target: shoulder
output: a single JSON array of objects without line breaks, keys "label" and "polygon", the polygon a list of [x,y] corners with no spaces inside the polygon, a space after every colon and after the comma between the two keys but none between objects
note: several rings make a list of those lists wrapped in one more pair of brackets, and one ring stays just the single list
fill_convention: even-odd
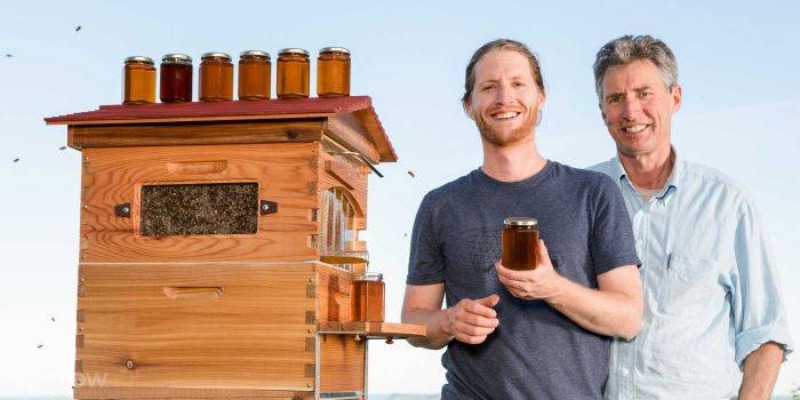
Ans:
[{"label": "shoulder", "polygon": [[576,184],[587,187],[603,190],[607,190],[615,188],[615,183],[610,177],[608,173],[604,172],[603,168],[610,169],[610,162],[608,167],[597,167],[603,164],[599,164],[586,169],[576,168],[560,163],[554,162],[558,176],[568,179]]},{"label": "shoulder", "polygon": [[743,205],[749,207],[751,202],[749,195],[742,185],[733,178],[726,174],[714,168],[693,162],[683,161],[683,172],[686,185],[692,189],[707,196],[718,197],[726,201],[730,201],[737,205]]},{"label": "shoulder", "polygon": [[599,172],[604,174],[608,176],[613,176],[613,167],[615,159],[611,159],[591,166],[587,168],[587,170]]},{"label": "shoulder", "polygon": [[436,208],[452,200],[468,193],[473,185],[473,171],[468,174],[454,180],[436,188],[428,192],[424,197],[422,201],[422,205],[429,207]]}]

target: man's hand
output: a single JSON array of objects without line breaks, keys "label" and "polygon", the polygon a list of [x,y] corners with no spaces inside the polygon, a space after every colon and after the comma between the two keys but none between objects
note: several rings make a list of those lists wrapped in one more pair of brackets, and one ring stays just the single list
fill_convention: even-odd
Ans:
[{"label": "man's hand", "polygon": [[441,323],[441,327],[444,332],[454,337],[458,341],[469,344],[479,344],[485,341],[488,335],[492,333],[499,324],[496,311],[492,308],[499,302],[499,296],[495,294],[476,300],[464,299],[454,306],[444,310],[445,317]]},{"label": "man's hand", "polygon": [[531,270],[521,271],[508,269],[502,265],[500,261],[496,262],[495,265],[499,279],[513,296],[525,300],[548,299],[556,296],[559,292],[563,278],[554,270],[549,254],[543,240],[540,239],[537,244],[538,248],[538,256],[536,269]]}]

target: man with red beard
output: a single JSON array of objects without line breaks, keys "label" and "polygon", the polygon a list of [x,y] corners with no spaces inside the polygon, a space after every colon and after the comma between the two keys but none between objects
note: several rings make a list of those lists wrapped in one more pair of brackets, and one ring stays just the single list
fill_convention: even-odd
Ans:
[{"label": "man with red beard", "polygon": [[[427,337],[410,341],[413,345],[436,349],[448,346],[441,362],[447,370],[447,383],[442,389],[442,399],[542,399],[601,400],[608,373],[608,354],[611,337],[633,338],[639,330],[642,308],[641,289],[632,232],[623,201],[613,181],[599,173],[575,169],[541,157],[536,147],[535,131],[546,96],[538,59],[524,44],[509,40],[497,40],[478,48],[467,67],[463,100],[464,111],[477,123],[483,148],[483,165],[467,175],[428,193],[420,206],[414,226],[402,321],[427,326]],[[511,270],[500,264],[500,234],[505,217],[536,217],[541,238],[536,268],[528,271]],[[446,294],[446,307],[441,309]]]},{"label": "man with red beard", "polygon": [[608,174],[616,183],[632,219],[641,266],[645,307],[641,333],[633,340],[615,340],[612,346],[610,373],[606,398],[617,400],[652,399],[769,399],[781,364],[792,347],[774,261],[753,205],[744,191],[719,171],[680,159],[671,144],[671,119],[681,106],[682,90],[677,80],[678,72],[676,58],[665,43],[650,36],[623,36],[608,43],[598,51],[594,67],[596,87],[602,118],[617,147],[617,157],[591,168]]}]

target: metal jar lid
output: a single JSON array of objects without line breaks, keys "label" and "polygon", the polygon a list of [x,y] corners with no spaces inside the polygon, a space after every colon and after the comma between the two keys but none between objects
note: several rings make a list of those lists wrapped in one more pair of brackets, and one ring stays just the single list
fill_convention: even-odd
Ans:
[{"label": "metal jar lid", "polygon": [[153,59],[145,56],[131,56],[126,58],[125,59],[124,63],[144,63],[148,64],[153,65],[154,63]]},{"label": "metal jar lid", "polygon": [[167,54],[162,57],[162,63],[173,64],[192,64],[192,58],[188,55],[176,53],[170,53],[172,54]]},{"label": "metal jar lid", "polygon": [[309,55],[308,51],[305,50],[300,48],[284,48],[279,51],[279,55],[302,55],[307,57]]},{"label": "metal jar lid", "polygon": [[381,282],[383,279],[383,274],[378,272],[365,272],[363,273],[355,274],[353,278],[354,281],[370,281]]},{"label": "metal jar lid", "polygon": [[536,219],[529,217],[509,217],[504,220],[504,224],[508,226],[535,226],[539,223]]},{"label": "metal jar lid", "polygon": [[248,50],[240,53],[240,57],[245,57],[249,56],[254,57],[264,57],[268,60],[272,59],[271,58],[269,53],[265,51],[257,50]]},{"label": "metal jar lid", "polygon": [[230,55],[226,53],[222,52],[207,52],[203,54],[202,53],[201,59],[214,58],[222,58],[227,60],[230,61],[231,59]]},{"label": "metal jar lid", "polygon": [[350,51],[346,48],[342,47],[323,47],[325,48],[321,48],[319,52],[321,53],[332,52],[344,53],[345,54],[350,55]]}]

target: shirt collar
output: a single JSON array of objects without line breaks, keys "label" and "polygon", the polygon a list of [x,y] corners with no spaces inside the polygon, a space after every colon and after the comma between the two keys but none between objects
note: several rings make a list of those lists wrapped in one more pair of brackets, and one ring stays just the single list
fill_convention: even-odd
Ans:
[{"label": "shirt collar", "polygon": [[[674,147],[671,147],[672,152],[675,156],[672,170],[666,182],[665,187],[660,193],[655,196],[659,200],[663,199],[677,190],[681,183],[684,167],[684,162]],[[611,168],[612,176],[617,177],[620,182],[625,181],[635,193],[635,187],[628,177],[626,172],[618,157],[613,157],[611,164]]]}]

